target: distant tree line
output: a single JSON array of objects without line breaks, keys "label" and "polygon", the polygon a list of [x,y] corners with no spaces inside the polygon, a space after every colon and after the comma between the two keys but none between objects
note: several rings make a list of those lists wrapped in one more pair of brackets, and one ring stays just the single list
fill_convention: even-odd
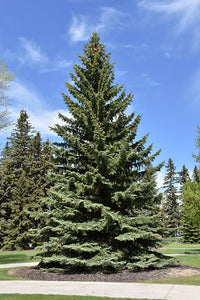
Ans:
[{"label": "distant tree line", "polygon": [[[200,242],[200,174],[199,170],[197,166],[195,166],[192,174],[190,175],[188,170],[184,164],[181,171],[177,172],[173,161],[170,157],[168,161],[165,167],[166,167],[166,173],[164,178],[163,191],[163,198],[161,207],[162,215],[162,221],[164,226],[169,228],[171,232],[170,236],[179,236],[183,242],[196,243]],[[197,163],[199,160],[199,154],[195,156]],[[200,140],[200,135],[198,135],[198,141]]]}]

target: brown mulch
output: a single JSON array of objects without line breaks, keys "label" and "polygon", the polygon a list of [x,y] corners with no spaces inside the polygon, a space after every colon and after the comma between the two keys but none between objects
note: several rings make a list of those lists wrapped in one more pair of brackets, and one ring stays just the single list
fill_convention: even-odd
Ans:
[{"label": "brown mulch", "polygon": [[55,273],[44,271],[40,271],[42,270],[36,268],[24,267],[10,270],[8,273],[15,276],[29,279],[34,280],[60,281],[92,281],[115,282],[135,282],[145,280],[163,279],[168,278],[172,278],[185,276],[200,275],[200,269],[198,268],[180,265],[178,265],[173,267],[162,269],[146,271],[135,272],[131,272],[127,270],[115,273],[109,274],[100,273],[90,274],[69,274]]}]

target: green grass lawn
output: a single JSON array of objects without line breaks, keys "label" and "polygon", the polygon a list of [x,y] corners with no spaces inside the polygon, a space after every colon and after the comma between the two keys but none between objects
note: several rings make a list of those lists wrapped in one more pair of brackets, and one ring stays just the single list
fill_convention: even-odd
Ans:
[{"label": "green grass lawn", "polygon": [[4,268],[0,269],[0,281],[3,280],[27,280],[29,279],[25,279],[20,277],[16,277],[8,274],[8,271],[12,268]]},{"label": "green grass lawn", "polygon": [[[0,299],[5,300],[121,300],[124,298],[114,298],[102,297],[84,296],[70,296],[52,295],[32,295],[6,294],[0,294]],[[127,299],[138,300],[146,300],[148,299],[143,299],[129,298]],[[155,300],[157,299],[153,299],[151,300]],[[158,298],[157,300],[159,300]]]},{"label": "green grass lawn", "polygon": [[[154,280],[140,281],[144,283],[171,284],[192,285],[195,285],[200,286],[200,275],[195,275],[193,276],[184,277],[172,278],[166,279]],[[184,256],[179,256],[177,257],[178,261],[179,264],[184,265],[196,267],[200,268],[200,255],[182,255]]]},{"label": "green grass lawn", "polygon": [[[184,254],[177,257],[178,263],[181,264],[200,268],[200,254],[200,244],[190,244],[172,243],[166,246],[161,252],[169,255],[172,254]],[[30,262],[32,254],[33,255],[37,253],[34,251],[16,251],[12,252],[0,252],[0,264],[12,263],[23,262]],[[141,282],[156,283],[179,284],[197,285],[200,286],[200,275],[194,275],[196,276],[183,277],[168,279],[157,280],[145,281]],[[9,269],[0,269],[0,280],[26,280],[24,279],[15,277],[8,274],[7,273]],[[28,299],[30,298],[1,298],[4,299]],[[183,255],[188,252],[191,255]],[[54,298],[57,299],[64,299],[62,298]],[[54,299],[53,297],[48,299]],[[35,299],[35,298],[31,298],[31,299]],[[67,299],[71,300],[71,298]],[[78,300],[78,298],[75,299]],[[51,296],[54,297],[56,296]],[[41,298],[36,298],[37,299]]]},{"label": "green grass lawn", "polygon": [[172,243],[171,243],[167,245],[166,245],[162,248],[169,249],[184,249],[182,248],[187,249],[200,249],[200,244],[196,244],[180,243],[174,242]]},{"label": "green grass lawn", "polygon": [[33,261],[31,257],[37,253],[36,251],[16,251],[12,252],[6,251],[4,252],[0,252],[0,264],[4,264],[19,263],[28,262]]},{"label": "green grass lawn", "polygon": [[200,254],[200,244],[193,244],[181,243],[177,243],[173,242],[175,243],[171,243],[165,246],[164,246],[162,250],[160,250],[161,253],[166,254]]},{"label": "green grass lawn", "polygon": [[140,281],[143,283],[161,284],[170,284],[187,285],[200,286],[200,275],[196,275],[192,276],[173,278],[166,279],[152,280]]},{"label": "green grass lawn", "polygon": [[200,268],[200,255],[185,255],[181,256],[178,256],[177,259],[179,262],[177,263],[184,265],[195,267],[196,267]]},{"label": "green grass lawn", "polygon": [[200,248],[194,249],[174,249],[170,248],[168,249],[164,249],[160,251],[161,253],[166,254],[170,254],[168,255],[173,254],[200,254]]}]

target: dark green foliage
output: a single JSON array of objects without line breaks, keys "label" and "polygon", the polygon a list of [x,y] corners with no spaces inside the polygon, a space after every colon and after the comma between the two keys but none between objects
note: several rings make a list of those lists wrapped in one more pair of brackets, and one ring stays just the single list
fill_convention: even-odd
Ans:
[{"label": "dark green foliage", "polygon": [[199,171],[197,167],[198,166],[195,166],[193,172],[193,178],[195,181],[200,182],[200,176]]},{"label": "dark green foliage", "polygon": [[83,49],[85,55],[79,55],[81,65],[74,64],[74,72],[71,76],[72,83],[66,83],[69,95],[62,94],[71,115],[69,118],[59,113],[60,120],[64,121],[64,125],[56,125],[52,128],[62,140],[55,149],[55,166],[60,171],[56,174],[55,185],[49,190],[49,197],[44,200],[44,205],[48,205],[48,210],[40,215],[46,219],[46,225],[36,234],[36,238],[47,241],[41,248],[41,261],[39,267],[53,271],[78,272],[113,271],[123,269],[140,269],[160,267],[170,264],[170,260],[152,249],[159,246],[162,240],[163,230],[159,224],[159,220],[154,207],[160,203],[160,196],[157,192],[154,174],[160,169],[161,164],[153,168],[152,163],[159,151],[152,155],[152,145],[145,147],[147,136],[136,141],[137,130],[141,117],[133,112],[129,115],[125,115],[125,111],[132,102],[133,94],[126,95],[124,88],[114,83],[114,73],[113,66],[110,62],[110,54],[106,54],[105,45],[101,43],[98,35],[94,33]]},{"label": "dark green foliage", "polygon": [[165,196],[162,209],[163,209],[164,217],[164,225],[169,228],[174,229],[172,232],[172,235],[177,234],[179,225],[180,225],[180,206],[178,200],[178,192],[177,185],[178,181],[176,169],[173,162],[171,158],[170,157],[166,166],[166,174],[164,178],[164,186],[163,184],[164,192],[164,196]]},{"label": "dark green foliage", "polygon": [[190,180],[189,170],[187,169],[185,165],[183,165],[182,169],[179,173],[178,171],[179,176],[178,181],[180,183],[181,187],[185,184],[186,181]]},{"label": "dark green foliage", "polygon": [[2,160],[4,163],[4,169],[1,165],[1,170],[0,177],[1,175],[0,188],[0,247],[2,246],[4,237],[5,237],[5,231],[6,225],[11,213],[10,202],[12,191],[13,186],[12,183],[13,181],[8,168],[6,167],[8,166],[10,162],[9,151],[9,147],[8,142],[7,142],[2,152]]},{"label": "dark green foliage", "polygon": [[1,161],[1,176],[0,193],[1,221],[2,225],[1,230],[1,246],[9,250],[28,248],[31,241],[27,231],[31,228],[37,228],[39,221],[38,222],[30,212],[40,212],[44,208],[41,204],[41,198],[47,195],[46,191],[49,186],[49,181],[47,177],[47,166],[46,159],[43,154],[41,139],[39,132],[34,137],[34,132],[31,125],[30,125],[26,111],[22,110],[19,118],[17,122],[16,127],[13,131],[3,151]]},{"label": "dark green foliage", "polygon": [[198,224],[194,224],[190,221],[192,220],[188,221],[185,220],[184,222],[183,233],[183,242],[188,243],[200,243],[200,226]]}]

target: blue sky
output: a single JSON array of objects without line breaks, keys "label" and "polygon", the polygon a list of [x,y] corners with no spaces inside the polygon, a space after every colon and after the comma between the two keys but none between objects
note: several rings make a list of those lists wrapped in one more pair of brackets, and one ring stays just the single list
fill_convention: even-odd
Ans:
[{"label": "blue sky", "polygon": [[[64,82],[70,80],[69,74],[72,70],[73,63],[78,62],[77,53],[82,53],[82,47],[92,32],[96,30],[102,37],[102,41],[106,43],[108,51],[112,52],[111,59],[115,64],[116,83],[124,83],[128,92],[134,92],[134,100],[130,109],[142,114],[142,120],[139,127],[138,137],[149,132],[148,144],[153,143],[155,151],[162,148],[158,162],[172,158],[179,172],[184,163],[191,171],[195,164],[192,154],[197,152],[195,142],[197,125],[200,124],[200,30],[200,0],[102,0],[13,0],[1,0],[0,21],[0,59],[4,58],[9,67],[10,71],[15,72],[15,78],[10,87],[9,96],[13,99],[11,108],[13,120],[18,119],[20,109],[26,109],[35,128],[40,131],[44,139],[48,136],[52,142],[56,138],[48,127],[56,124],[58,111],[67,113],[66,107],[63,102],[61,92],[67,93]],[[11,131],[1,132],[1,144],[5,142],[5,137],[9,135]]]}]

